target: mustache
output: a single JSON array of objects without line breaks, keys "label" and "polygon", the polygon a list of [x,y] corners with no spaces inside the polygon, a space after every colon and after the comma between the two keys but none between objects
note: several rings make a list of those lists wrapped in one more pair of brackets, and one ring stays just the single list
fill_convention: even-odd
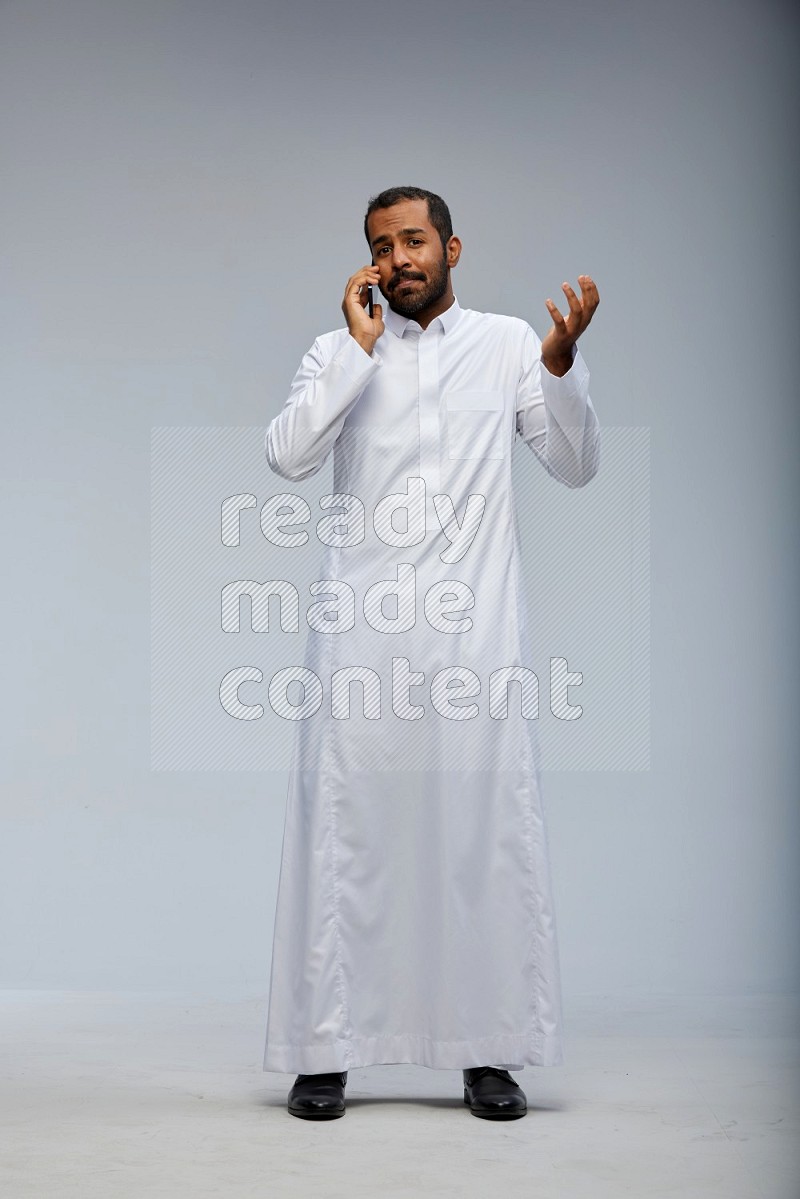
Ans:
[{"label": "mustache", "polygon": [[405,275],[390,281],[389,286],[390,290],[394,289],[400,283],[406,281],[420,281],[424,280],[424,276],[416,275]]}]

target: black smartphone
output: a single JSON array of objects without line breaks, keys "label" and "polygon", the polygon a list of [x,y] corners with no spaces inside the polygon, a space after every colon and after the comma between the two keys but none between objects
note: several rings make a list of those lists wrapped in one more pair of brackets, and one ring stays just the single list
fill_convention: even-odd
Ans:
[{"label": "black smartphone", "polygon": [[373,289],[371,284],[367,284],[367,300],[368,314],[371,320],[374,316]]}]

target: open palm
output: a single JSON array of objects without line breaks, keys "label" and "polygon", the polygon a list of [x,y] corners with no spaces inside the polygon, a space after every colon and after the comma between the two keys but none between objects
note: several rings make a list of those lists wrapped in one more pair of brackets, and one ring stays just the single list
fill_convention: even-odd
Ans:
[{"label": "open palm", "polygon": [[577,277],[581,290],[580,300],[570,285],[566,281],[562,284],[569,306],[569,312],[565,318],[551,299],[545,300],[553,322],[553,326],[543,340],[541,353],[543,359],[547,358],[557,360],[570,357],[572,346],[587,327],[599,303],[599,296],[597,286],[588,275],[582,275]]}]

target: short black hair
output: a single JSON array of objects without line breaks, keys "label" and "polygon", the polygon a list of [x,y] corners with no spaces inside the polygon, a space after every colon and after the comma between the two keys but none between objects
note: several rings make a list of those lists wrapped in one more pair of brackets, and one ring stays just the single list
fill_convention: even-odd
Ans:
[{"label": "short black hair", "polygon": [[425,189],[411,186],[388,188],[370,199],[364,221],[364,233],[371,250],[368,226],[368,217],[377,209],[388,208],[403,200],[425,200],[427,204],[429,221],[439,233],[443,248],[446,249],[447,242],[453,235],[451,216],[448,206],[440,196]]}]

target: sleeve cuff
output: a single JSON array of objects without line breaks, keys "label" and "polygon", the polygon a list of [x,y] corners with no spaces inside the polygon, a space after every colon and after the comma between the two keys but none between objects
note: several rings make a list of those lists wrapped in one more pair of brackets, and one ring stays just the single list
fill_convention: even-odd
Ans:
[{"label": "sleeve cuff", "polygon": [[348,332],[344,343],[334,357],[339,366],[348,374],[353,381],[363,387],[369,379],[380,368],[382,361],[374,350],[372,356],[366,352]]},{"label": "sleeve cuff", "polygon": [[588,368],[575,342],[572,347],[572,365],[565,375],[559,376],[552,374],[542,362],[540,371],[543,390],[547,389],[550,394],[561,396],[566,399],[576,397],[588,390],[589,374]]}]

